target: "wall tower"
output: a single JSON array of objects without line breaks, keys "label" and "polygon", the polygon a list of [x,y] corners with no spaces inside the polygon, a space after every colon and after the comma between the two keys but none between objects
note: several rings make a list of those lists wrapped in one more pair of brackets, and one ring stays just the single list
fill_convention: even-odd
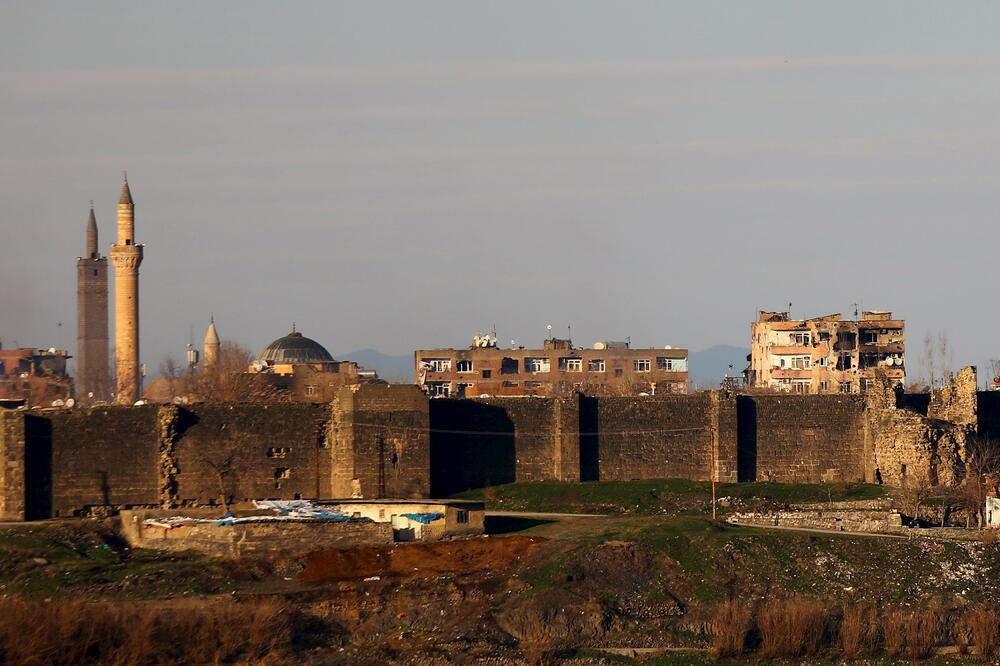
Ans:
[{"label": "wall tower", "polygon": [[77,335],[77,399],[84,403],[107,400],[110,396],[108,317],[108,267],[107,258],[101,256],[98,250],[98,231],[93,205],[91,206],[86,233],[86,255],[77,259],[77,300],[78,312]]},{"label": "wall tower", "polygon": [[139,354],[139,296],[138,281],[139,267],[143,258],[143,246],[135,244],[134,229],[134,205],[126,175],[119,200],[117,220],[118,242],[111,246],[110,253],[115,269],[115,335],[116,382],[115,401],[119,404],[131,405],[141,397],[141,384]]}]

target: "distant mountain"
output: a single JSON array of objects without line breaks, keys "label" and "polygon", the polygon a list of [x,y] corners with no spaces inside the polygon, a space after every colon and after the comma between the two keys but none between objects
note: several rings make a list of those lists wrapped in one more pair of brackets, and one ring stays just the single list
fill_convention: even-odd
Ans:
[{"label": "distant mountain", "polygon": [[353,361],[367,369],[376,371],[379,377],[388,381],[397,381],[412,382],[414,374],[413,355],[391,356],[370,348],[345,354],[334,355],[337,360]]},{"label": "distant mountain", "polygon": [[740,376],[747,364],[746,357],[750,353],[750,349],[726,345],[716,345],[701,351],[689,352],[689,374],[692,381],[700,388],[716,388],[727,374],[729,364],[733,365],[732,374]]}]

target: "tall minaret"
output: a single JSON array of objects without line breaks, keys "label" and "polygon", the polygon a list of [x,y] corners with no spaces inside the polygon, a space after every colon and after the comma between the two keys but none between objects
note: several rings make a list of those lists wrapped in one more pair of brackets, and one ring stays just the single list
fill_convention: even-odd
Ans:
[{"label": "tall minaret", "polygon": [[86,233],[86,256],[77,258],[77,294],[78,304],[77,347],[77,374],[76,391],[77,399],[84,403],[107,400],[110,396],[110,382],[108,348],[108,287],[107,258],[101,256],[98,250],[98,231],[92,203]]},{"label": "tall minaret", "polygon": [[139,399],[141,392],[139,353],[139,303],[138,270],[143,258],[143,246],[135,244],[134,233],[134,206],[126,174],[118,205],[117,228],[118,232],[117,243],[111,246],[110,253],[115,269],[115,336],[116,382],[115,403],[130,405]]},{"label": "tall minaret", "polygon": [[220,345],[220,341],[214,321],[214,316],[212,316],[203,344],[203,366],[205,370],[211,370],[215,368],[218,362]]}]

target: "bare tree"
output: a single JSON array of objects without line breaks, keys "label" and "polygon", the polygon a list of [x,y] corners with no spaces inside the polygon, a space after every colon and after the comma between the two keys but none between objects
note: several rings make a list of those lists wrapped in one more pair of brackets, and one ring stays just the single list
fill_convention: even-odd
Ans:
[{"label": "bare tree", "polygon": [[933,335],[929,332],[927,332],[924,339],[923,350],[923,359],[928,378],[929,387],[933,389],[936,383],[935,362],[935,353]]},{"label": "bare tree", "polygon": [[228,512],[232,503],[237,499],[242,481],[252,469],[252,451],[253,443],[246,433],[232,432],[209,445],[199,446],[197,459],[211,471],[224,510]]},{"label": "bare tree", "polygon": [[220,346],[218,358],[213,367],[185,373],[178,389],[178,393],[195,402],[278,402],[290,400],[288,393],[277,388],[269,381],[270,377],[265,373],[250,373],[249,368],[254,356],[248,349],[232,341],[223,341]]},{"label": "bare tree", "polygon": [[[990,438],[976,437],[970,439],[967,444],[966,476],[960,488],[965,509],[970,520],[973,514],[976,518],[976,526],[981,528],[985,521],[985,504],[988,493],[997,491],[997,485],[1000,480],[1000,441]],[[968,519],[967,527],[971,526]]]}]

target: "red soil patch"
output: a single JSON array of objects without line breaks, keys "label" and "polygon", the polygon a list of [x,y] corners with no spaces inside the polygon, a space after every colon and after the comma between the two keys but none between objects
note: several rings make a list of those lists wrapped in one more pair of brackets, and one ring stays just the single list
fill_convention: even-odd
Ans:
[{"label": "red soil patch", "polygon": [[303,559],[304,568],[299,577],[303,580],[347,580],[390,575],[410,578],[431,576],[446,573],[465,573],[484,570],[503,570],[517,563],[544,539],[512,536],[480,538],[423,543],[396,544],[391,546],[363,546],[349,549],[316,551]]}]

